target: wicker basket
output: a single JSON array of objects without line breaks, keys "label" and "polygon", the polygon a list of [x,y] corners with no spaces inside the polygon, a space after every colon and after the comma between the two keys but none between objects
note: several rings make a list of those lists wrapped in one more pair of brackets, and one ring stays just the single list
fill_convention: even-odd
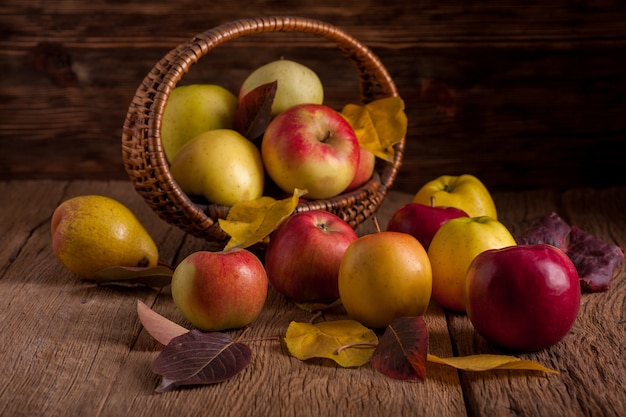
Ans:
[{"label": "wicker basket", "polygon": [[[306,18],[280,16],[232,21],[202,33],[171,51],[155,65],[140,85],[129,107],[123,128],[122,139],[123,161],[127,172],[136,190],[161,218],[191,234],[224,246],[229,237],[219,226],[218,218],[226,218],[229,207],[210,204],[206,205],[195,203],[182,191],[173,179],[161,143],[160,130],[163,112],[169,95],[190,67],[215,47],[229,40],[246,35],[264,32],[298,32],[314,34],[333,42],[354,65],[359,77],[363,104],[379,98],[397,96],[396,87],[378,58],[366,47],[338,28],[327,23]],[[353,228],[375,213],[385,197],[395,178],[403,156],[404,138],[395,147],[395,159],[393,163],[378,161],[375,173],[371,180],[357,190],[324,200],[312,200],[300,203],[296,209],[297,212],[319,209],[330,211],[347,221]]]}]

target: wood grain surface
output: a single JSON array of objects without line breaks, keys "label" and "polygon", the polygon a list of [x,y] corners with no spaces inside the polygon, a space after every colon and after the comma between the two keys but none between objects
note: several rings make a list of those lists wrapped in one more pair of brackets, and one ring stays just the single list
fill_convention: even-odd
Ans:
[{"label": "wood grain surface", "polygon": [[[626,416],[625,360],[626,267],[622,265],[608,292],[583,295],[580,314],[571,332],[559,344],[537,353],[517,355],[541,363],[561,372],[557,375],[515,371],[465,372],[429,362],[426,381],[419,383],[400,382],[386,377],[367,365],[357,369],[344,369],[327,360],[300,361],[291,357],[282,343],[273,339],[249,343],[254,355],[249,367],[229,381],[210,386],[188,388],[165,394],[154,393],[160,378],[151,371],[151,364],[163,347],[144,331],[137,317],[136,304],[139,299],[169,319],[189,327],[176,308],[168,292],[143,287],[97,286],[70,273],[55,259],[51,251],[50,218],[56,205],[75,195],[100,194],[116,198],[132,209],[159,245],[161,260],[174,265],[194,251],[210,248],[211,244],[187,235],[156,217],[127,181],[77,181],[31,180],[27,181],[0,181],[0,207],[0,324],[0,374],[5,379],[0,392],[0,416],[179,416],[372,416],[389,415],[406,416]],[[601,189],[578,188],[562,192],[553,189],[493,193],[502,221],[516,235],[553,209],[567,221],[622,247],[626,247],[625,187]],[[432,302],[425,317],[429,328],[430,352],[441,357],[500,352],[477,335],[466,316],[447,312]],[[265,308],[249,332],[249,338],[282,338],[290,321],[307,321],[311,316],[271,289]],[[411,199],[410,193],[391,192],[376,215],[383,229],[392,213]],[[370,233],[375,230],[372,222],[365,222],[357,232]],[[343,311],[329,312],[327,319],[344,317]]]},{"label": "wood grain surface", "polygon": [[[406,104],[409,126],[405,159],[394,188],[413,194],[424,182],[443,174],[474,173],[491,189],[501,191],[543,188],[604,187],[624,184],[625,153],[620,151],[626,129],[626,50],[626,6],[621,2],[573,1],[557,0],[528,4],[507,0],[499,2],[476,1],[407,2],[403,0],[317,1],[282,2],[270,1],[131,1],[109,0],[40,2],[32,0],[3,0],[0,7],[0,178],[126,179],[120,156],[121,128],[128,106],[139,84],[156,62],[175,46],[208,29],[239,18],[278,15],[295,15],[316,18],[335,24],[371,48],[384,62]],[[228,43],[210,53],[187,74],[181,83],[207,82],[221,84],[236,93],[246,75],[260,64],[285,56],[313,67],[325,84],[326,103],[338,109],[359,99],[355,73],[338,50],[310,36],[251,36]]]}]

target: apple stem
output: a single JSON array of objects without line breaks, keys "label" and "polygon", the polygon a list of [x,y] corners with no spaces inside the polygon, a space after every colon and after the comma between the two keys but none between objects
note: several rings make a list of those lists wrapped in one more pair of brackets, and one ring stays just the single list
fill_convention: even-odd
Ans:
[{"label": "apple stem", "polygon": [[376,215],[372,216],[372,221],[373,221],[376,232],[379,233],[381,232],[381,229],[378,220]]},{"label": "apple stem", "polygon": [[353,343],[344,345],[338,348],[336,352],[338,354],[342,351],[349,348],[358,348],[362,347],[375,348],[379,345],[377,343],[367,342],[356,342],[358,343]]},{"label": "apple stem", "polygon": [[430,201],[431,207],[435,207],[435,198],[434,196],[430,196]]}]

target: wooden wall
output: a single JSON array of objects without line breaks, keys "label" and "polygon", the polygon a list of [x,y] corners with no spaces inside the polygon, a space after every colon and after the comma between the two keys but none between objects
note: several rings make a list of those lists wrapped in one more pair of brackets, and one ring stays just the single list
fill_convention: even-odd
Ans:
[{"label": "wooden wall", "polygon": [[[626,7],[625,1],[550,0],[543,2],[441,0],[437,1],[375,0],[229,1],[110,0],[70,1],[3,0],[0,6],[0,179],[37,178],[127,178],[121,162],[121,127],[132,96],[148,71],[167,51],[196,34],[220,24],[238,18],[285,14],[318,18],[337,25],[367,45],[382,59],[406,103],[409,125],[405,159],[394,187],[413,193],[425,182],[442,174],[474,173],[491,189],[504,191],[548,187],[594,186],[599,188],[625,183],[626,83]],[[328,103],[338,108],[358,98],[355,74],[350,65],[334,47],[312,38],[284,35],[280,37],[239,39],[210,52],[182,81],[219,83],[235,92],[249,70],[284,55],[315,68],[325,84]]]}]

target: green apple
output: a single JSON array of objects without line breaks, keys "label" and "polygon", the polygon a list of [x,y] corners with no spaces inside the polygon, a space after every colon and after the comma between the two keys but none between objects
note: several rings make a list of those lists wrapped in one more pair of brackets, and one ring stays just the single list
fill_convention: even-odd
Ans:
[{"label": "green apple", "polygon": [[445,308],[459,312],[465,312],[464,292],[466,273],[470,264],[477,255],[489,249],[497,249],[516,245],[516,241],[508,229],[500,222],[488,216],[478,217],[460,217],[449,220],[442,225],[434,235],[427,252],[431,263],[433,284],[432,293],[432,298]]},{"label": "green apple", "polygon": [[191,139],[208,130],[221,129],[232,129],[235,111],[238,104],[237,96],[219,85],[207,84],[195,84],[191,85],[176,87],[170,94],[162,117],[161,134],[162,145],[168,162],[172,162],[178,151]]},{"label": "green apple", "polygon": [[464,211],[471,217],[488,216],[497,220],[497,214],[494,202],[490,194],[487,189],[481,181],[473,175],[466,174],[458,176],[443,175],[423,185],[414,197],[413,202],[427,205],[455,207]]},{"label": "green apple", "polygon": [[178,153],[171,164],[171,172],[174,179],[185,193],[192,196],[204,196],[210,203],[229,206],[239,202],[257,199],[262,196],[264,185],[264,170],[260,152],[253,143],[237,132],[231,129],[218,129],[205,132],[189,141]]},{"label": "green apple", "polygon": [[308,67],[299,63],[290,60],[280,59],[264,65],[256,69],[246,78],[241,86],[239,94],[239,101],[251,91],[262,85],[276,81],[277,83],[275,96],[272,106],[271,115],[274,116],[293,106],[300,104],[307,103],[322,104],[324,96],[322,83],[316,73]]},{"label": "green apple", "polygon": [[185,318],[198,328],[205,331],[218,331],[244,327],[256,319],[263,309],[268,289],[268,281],[263,265],[256,255],[244,249],[214,252],[204,251],[195,252],[186,257],[176,268],[172,276],[171,291],[174,302]]}]

